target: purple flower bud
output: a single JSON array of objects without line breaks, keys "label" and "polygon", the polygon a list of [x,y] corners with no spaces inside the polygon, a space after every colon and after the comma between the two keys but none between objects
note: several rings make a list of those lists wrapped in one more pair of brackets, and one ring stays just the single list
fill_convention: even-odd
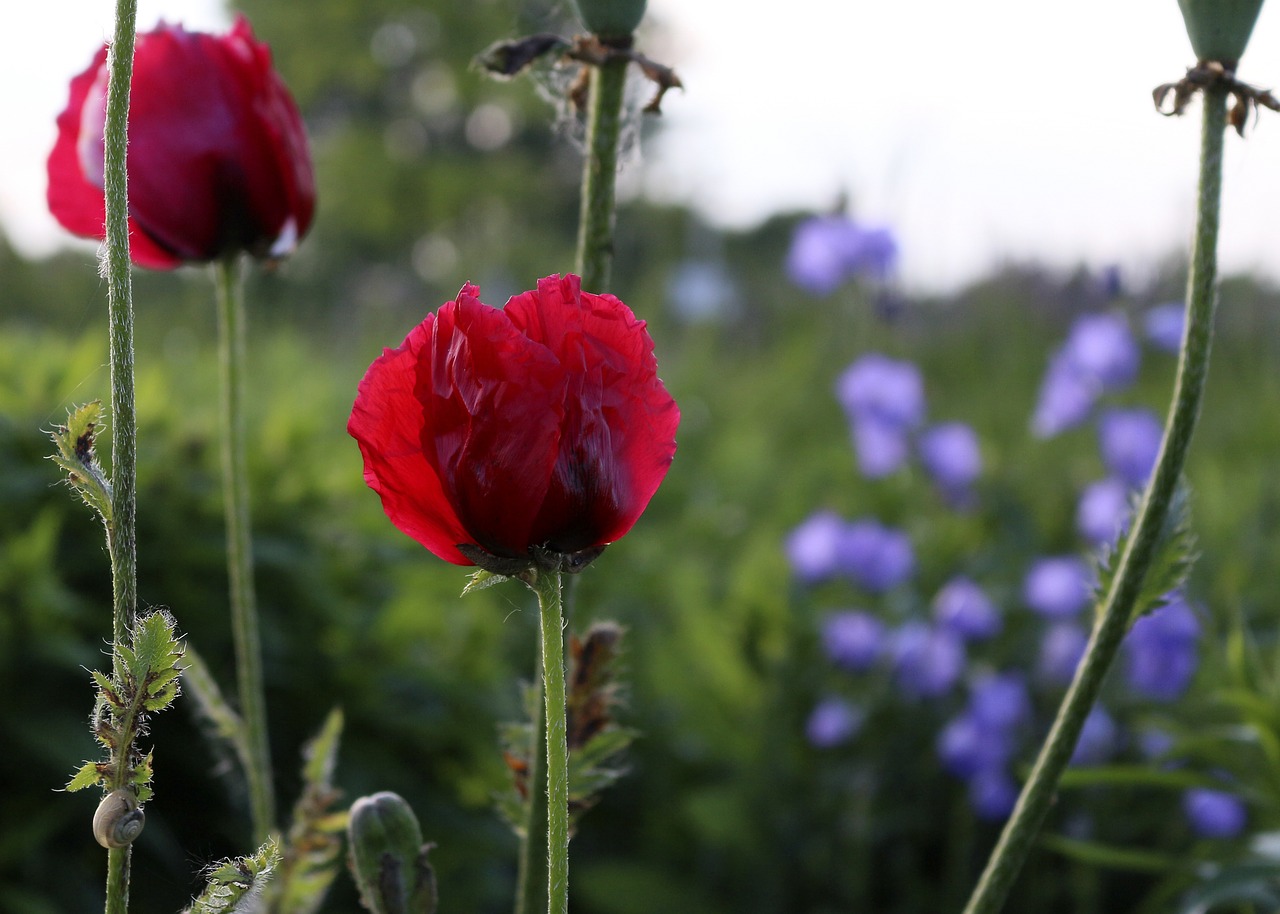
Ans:
[{"label": "purple flower bud", "polygon": [[1120,314],[1083,315],[1072,326],[1063,350],[1075,372],[1083,378],[1095,384],[1102,391],[1113,391],[1131,384],[1137,376],[1141,358],[1140,348],[1130,332],[1127,320]]},{"label": "purple flower bud", "polygon": [[1085,632],[1073,624],[1061,622],[1053,625],[1048,629],[1042,638],[1037,668],[1039,676],[1050,685],[1066,686],[1074,678],[1075,672],[1087,646],[1087,636]]},{"label": "purple flower bud", "polygon": [[1199,623],[1192,608],[1178,595],[1169,602],[1143,616],[1135,622],[1123,645],[1126,655],[1128,684],[1140,695],[1158,701],[1173,701],[1182,695],[1194,676],[1198,663]]},{"label": "purple flower bud", "polygon": [[1149,409],[1109,409],[1099,418],[1099,441],[1104,463],[1112,474],[1136,489],[1144,486],[1155,464],[1163,435],[1163,428],[1158,418]]},{"label": "purple flower bud", "polygon": [[1031,568],[1024,579],[1023,596],[1025,603],[1037,613],[1050,618],[1063,618],[1073,616],[1079,612],[1089,600],[1092,577],[1089,567],[1085,561],[1075,556],[1059,556],[1040,559]]},{"label": "purple flower bud", "polygon": [[831,577],[839,570],[840,544],[846,528],[844,521],[832,511],[821,511],[812,515],[791,531],[785,542],[785,550],[794,573],[803,583],[814,584]]},{"label": "purple flower bud", "polygon": [[866,612],[851,610],[832,614],[825,621],[822,628],[822,639],[826,654],[836,665],[854,671],[862,671],[872,666],[880,656],[884,633],[883,625],[877,618]]},{"label": "purple flower bud", "polygon": [[923,381],[919,369],[912,362],[895,360],[877,353],[870,353],[860,358],[845,370],[837,381],[837,396],[852,421],[874,419],[903,430],[916,428],[923,422],[925,407]]},{"label": "purple flower bud", "polygon": [[1001,631],[1002,621],[998,610],[982,589],[968,578],[958,577],[948,582],[937,594],[933,602],[934,617],[939,626],[954,633],[967,640],[980,640],[994,636]]},{"label": "purple flower bud", "polygon": [[921,460],[926,470],[938,486],[947,492],[961,492],[969,487],[981,474],[982,464],[978,439],[972,428],[963,422],[954,421],[936,425],[925,431],[920,438],[919,445]]},{"label": "purple flower bud", "polygon": [[1048,438],[1081,424],[1088,418],[1098,396],[1097,386],[1078,373],[1064,353],[1059,352],[1052,358],[1039,392],[1037,403],[1032,420],[1032,432],[1038,438]]},{"label": "purple flower bud", "polygon": [[851,265],[860,257],[863,243],[861,230],[848,218],[841,216],[822,216],[805,220],[796,227],[786,261],[786,273],[795,285],[814,295],[828,296],[851,275]]},{"label": "purple flower bud", "polygon": [[1127,529],[1131,513],[1130,499],[1131,489],[1122,480],[1111,477],[1089,484],[1082,494],[1077,507],[1076,526],[1081,536],[1094,545],[1114,544],[1122,533]]},{"label": "purple flower bud", "polygon": [[970,803],[977,816],[984,821],[995,822],[1007,819],[1016,804],[1019,789],[1007,772],[1002,769],[985,769],[975,774],[969,781],[968,790]]},{"label": "purple flower bud", "polygon": [[1183,811],[1194,832],[1201,837],[1220,839],[1234,838],[1243,833],[1247,822],[1247,811],[1240,798],[1229,792],[1205,788],[1194,788],[1185,792],[1183,799]]},{"label": "purple flower bud", "polygon": [[838,560],[841,571],[866,590],[877,593],[889,590],[906,580],[914,570],[915,561],[913,549],[908,535],[903,531],[883,526],[873,519],[865,519],[849,523],[840,538],[838,550]]},{"label": "purple flower bud", "polygon": [[1181,302],[1170,302],[1155,306],[1147,311],[1144,322],[1144,329],[1147,340],[1158,349],[1176,354],[1181,348],[1185,318],[1185,308]]},{"label": "purple flower bud", "polygon": [[950,720],[938,734],[936,750],[944,769],[956,777],[968,779],[985,770],[1002,768],[1012,755],[1013,748],[1011,735],[1005,732],[984,727],[971,713],[966,712]]},{"label": "purple flower bud", "polygon": [[1108,760],[1115,750],[1118,737],[1118,728],[1114,721],[1106,710],[1100,706],[1095,706],[1089,713],[1086,719],[1070,763],[1074,766],[1089,766],[1098,765]]},{"label": "purple flower bud", "polygon": [[1030,721],[1032,711],[1030,695],[1024,677],[1017,671],[983,676],[975,681],[971,688],[969,703],[969,713],[987,731],[1008,732]]},{"label": "purple flower bud", "polygon": [[885,280],[896,268],[899,253],[897,241],[891,231],[884,227],[872,227],[862,229],[856,251],[849,265],[853,274],[866,276],[877,281]]},{"label": "purple flower bud", "polygon": [[966,658],[963,642],[950,632],[916,621],[904,623],[892,636],[891,646],[896,682],[908,697],[931,698],[943,695],[954,686],[962,674]]},{"label": "purple flower bud", "polygon": [[828,697],[819,702],[811,713],[806,726],[807,738],[812,745],[821,748],[829,748],[848,741],[854,737],[861,728],[865,718],[865,712],[840,698]]},{"label": "purple flower bud", "polygon": [[885,421],[873,415],[863,417],[854,417],[852,437],[859,468],[863,475],[873,479],[885,477],[900,469],[907,461],[911,450],[907,431],[897,424]]}]

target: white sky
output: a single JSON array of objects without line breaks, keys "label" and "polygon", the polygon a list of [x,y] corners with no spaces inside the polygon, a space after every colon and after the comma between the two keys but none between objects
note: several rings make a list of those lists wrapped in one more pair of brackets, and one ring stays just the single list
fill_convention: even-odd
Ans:
[{"label": "white sky", "polygon": [[[1054,4],[1016,0],[906,0],[872,3],[861,0],[754,0],[650,0],[651,13],[665,22],[672,42],[662,53],[677,65],[687,90],[670,94],[664,106],[666,132],[646,154],[645,191],[663,200],[693,201],[718,224],[744,228],[780,209],[827,208],[842,189],[851,195],[857,216],[897,228],[904,248],[903,281],[914,288],[944,288],[974,277],[1001,260],[1033,258],[1057,265],[1118,263],[1135,271],[1184,245],[1191,227],[1198,135],[1198,107],[1180,120],[1154,114],[1150,90],[1179,76],[1192,58],[1175,0],[1080,0]],[[44,162],[69,79],[111,29],[112,0],[46,0],[12,4],[0,43],[0,221],[22,251],[41,254],[64,238],[44,211]],[[1224,270],[1258,270],[1280,281],[1280,115],[1267,112],[1245,141],[1228,137],[1222,256]],[[1280,85],[1280,0],[1265,6],[1239,75],[1266,88]],[[139,26],[147,29],[162,15],[191,27],[212,28],[226,21],[216,0],[139,0]]]}]

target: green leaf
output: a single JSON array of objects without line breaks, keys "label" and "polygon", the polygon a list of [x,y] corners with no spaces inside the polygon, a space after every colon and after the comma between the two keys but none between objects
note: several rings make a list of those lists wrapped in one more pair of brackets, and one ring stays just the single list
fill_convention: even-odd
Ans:
[{"label": "green leaf", "polygon": [[1095,842],[1069,838],[1059,835],[1043,835],[1040,842],[1045,848],[1082,863],[1114,869],[1137,872],[1163,873],[1179,868],[1180,862],[1176,857],[1147,850],[1123,847]]},{"label": "green leaf", "polygon": [[[1131,613],[1131,622],[1165,604],[1170,593],[1182,587],[1198,555],[1197,541],[1191,526],[1188,489],[1185,483],[1179,483],[1172,497],[1170,505],[1153,550],[1152,557]],[[1132,534],[1132,527],[1115,549],[1103,552],[1098,559],[1098,582],[1096,590],[1101,603],[1114,585],[1118,558],[1128,546],[1128,539]]]},{"label": "green leaf", "polygon": [[303,790],[293,810],[293,818],[282,855],[279,877],[271,889],[272,904],[267,909],[295,914],[311,914],[319,909],[341,863],[341,835],[347,824],[346,814],[332,811],[332,806],[339,795],[332,782],[343,724],[342,710],[336,707],[330,713],[315,736],[304,749]]},{"label": "green leaf", "polygon": [[248,740],[242,719],[226,699],[202,658],[188,643],[180,665],[187,694],[194,698],[199,712],[212,727],[215,735],[229,745],[243,766],[247,767],[249,756]]},{"label": "green leaf", "polygon": [[1113,765],[1109,766],[1072,767],[1064,771],[1059,782],[1059,789],[1068,789],[1106,786],[1111,787],[1124,786],[1149,787],[1162,789],[1181,790],[1203,786],[1211,782],[1205,775],[1185,770],[1158,770],[1148,765]]},{"label": "green leaf", "polygon": [[106,523],[110,524],[112,516],[110,484],[95,455],[94,442],[96,431],[102,425],[102,401],[93,401],[70,411],[66,426],[56,426],[50,435],[58,450],[51,458],[67,475],[67,481],[90,507],[96,510]]},{"label": "green leaf", "polygon": [[257,909],[257,900],[281,859],[280,849],[272,838],[252,856],[223,861],[215,865],[208,871],[206,889],[182,914],[246,914]]},{"label": "green leaf", "polygon": [[97,762],[87,761],[76,772],[64,788],[67,792],[74,792],[98,785],[102,779]]},{"label": "green leaf", "polygon": [[460,594],[464,596],[470,593],[487,588],[507,580],[508,576],[494,573],[481,569],[471,574],[466,585]]},{"label": "green leaf", "polygon": [[157,691],[163,691],[165,687],[180,671],[179,664],[183,651],[182,644],[175,634],[176,622],[170,614],[163,610],[157,610],[139,620],[133,632],[131,646],[126,662],[136,682],[142,683],[147,699],[151,699]]}]

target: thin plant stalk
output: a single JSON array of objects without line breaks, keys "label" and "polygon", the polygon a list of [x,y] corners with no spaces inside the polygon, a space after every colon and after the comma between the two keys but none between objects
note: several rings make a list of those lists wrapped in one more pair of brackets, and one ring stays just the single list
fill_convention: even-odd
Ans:
[{"label": "thin plant stalk", "polygon": [[[545,702],[546,766],[547,904],[548,914],[568,914],[568,856],[569,834],[568,797],[569,782],[564,642],[563,637],[562,580],[560,572],[536,572],[536,576],[531,585],[537,594],[540,611],[541,648]],[[532,771],[528,789],[531,797],[541,792],[541,784],[532,780]],[[535,843],[533,836],[529,835],[529,844]]]},{"label": "thin plant stalk", "polygon": [[[111,522],[106,526],[113,585],[113,643],[118,646],[129,644],[136,614],[137,573],[136,562],[136,430],[133,311],[128,230],[128,196],[126,161],[128,116],[136,30],[136,0],[117,0],[104,127],[105,269],[108,286],[112,448]],[[131,848],[108,849],[105,914],[126,914],[130,880]],[[112,662],[117,679],[123,676],[121,655],[116,651]]]},{"label": "thin plant stalk", "polygon": [[[627,59],[617,58],[592,68],[588,100],[588,117],[575,268],[586,291],[603,292],[609,284],[614,244],[614,236],[617,162]],[[529,793],[518,867],[516,914],[532,914],[540,910],[541,900],[547,897],[547,884],[542,877],[545,867],[541,837],[548,829],[547,794],[538,787],[544,776],[544,762],[548,748],[544,720],[534,719],[533,723],[528,779]],[[542,709],[545,695],[543,682],[544,670],[540,663],[533,686],[538,691],[535,706]],[[557,596],[562,613],[568,608],[562,598]],[[563,660],[563,640],[559,654]]]},{"label": "thin plant stalk", "polygon": [[1216,251],[1219,228],[1223,149],[1226,120],[1227,93],[1221,86],[1205,89],[1196,223],[1188,281],[1186,323],[1174,391],[1159,457],[1098,616],[1088,647],[1028,780],[965,910],[965,914],[994,914],[1002,908],[1053,801],[1059,778],[1070,760],[1086,718],[1096,700],[1108,670],[1131,623],[1133,611],[1171,505],[1197,419],[1209,360],[1216,300]]},{"label": "thin plant stalk", "polygon": [[542,836],[548,833],[547,798],[542,786],[546,779],[547,740],[545,722],[546,716],[542,686],[543,676],[541,650],[539,652],[535,682],[539,691],[531,703],[531,740],[526,783],[527,799],[520,857],[518,862],[516,914],[538,914],[548,896],[546,856]]},{"label": "thin plant stalk", "polygon": [[588,98],[588,118],[586,130],[586,156],[584,164],[576,263],[576,272],[581,276],[583,289],[601,293],[608,287],[614,250],[615,193],[619,140],[628,61],[625,57],[611,57],[591,70]]},{"label": "thin plant stalk", "polygon": [[275,803],[270,760],[260,641],[253,573],[249,494],[245,440],[244,397],[246,353],[244,300],[238,258],[231,255],[214,266],[217,301],[221,403],[223,487],[232,628],[235,648],[239,702],[244,723],[248,758],[243,759],[249,792],[254,844],[262,844],[275,827]]}]

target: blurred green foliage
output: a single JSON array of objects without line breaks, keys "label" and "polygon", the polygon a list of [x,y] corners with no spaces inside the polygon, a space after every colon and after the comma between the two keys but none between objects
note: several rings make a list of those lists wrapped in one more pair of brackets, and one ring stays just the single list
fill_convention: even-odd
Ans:
[{"label": "blurred green foliage", "polygon": [[[663,375],[684,412],[677,463],[640,524],[575,582],[575,618],[615,618],[627,627],[628,725],[642,733],[630,752],[632,772],[585,817],[573,847],[574,909],[585,914],[956,910],[995,835],[970,815],[960,785],[941,775],[932,754],[936,713],[907,716],[864,737],[892,775],[879,781],[806,745],[802,727],[825,673],[813,636],[818,616],[846,594],[794,588],[780,545],[787,531],[818,507],[878,516],[909,529],[920,559],[919,592],[931,593],[957,570],[994,572],[1013,582],[1031,554],[1072,550],[1076,491],[1098,474],[1094,442],[1085,434],[1035,442],[1026,427],[1047,355],[1074,314],[1105,304],[1088,278],[1013,267],[946,300],[871,300],[854,292],[815,302],[786,285],[780,268],[794,218],[779,217],[746,234],[718,234],[684,209],[633,202],[620,213],[614,290],[651,324]],[[292,262],[249,279],[253,517],[273,753],[284,805],[298,797],[301,748],[336,704],[347,720],[335,779],[349,798],[392,789],[410,801],[430,842],[444,910],[503,912],[513,895],[515,840],[491,808],[508,777],[496,744],[499,724],[520,714],[519,679],[532,671],[537,621],[523,588],[503,585],[460,599],[465,573],[438,561],[391,527],[362,479],[359,451],[343,431],[357,382],[371,359],[470,279],[493,304],[572,263],[579,161],[570,122],[543,98],[562,77],[494,84],[469,69],[471,56],[496,38],[564,27],[559,5],[314,1],[303,14],[283,0],[241,2],[299,100],[313,135],[321,201],[316,228]],[[105,665],[111,591],[100,525],[58,479],[46,433],[75,404],[106,395],[105,293],[90,252],[25,263],[0,245],[0,725],[10,742],[0,757],[0,910],[40,914],[98,909],[104,856],[88,835],[95,797],[54,793],[92,752],[90,669]],[[1199,685],[1171,723],[1199,740],[1202,761],[1268,784],[1268,741],[1277,740],[1274,569],[1280,566],[1280,495],[1271,469],[1280,441],[1280,293],[1242,278],[1224,285],[1220,341],[1189,471],[1201,558],[1192,591],[1212,612]],[[212,283],[195,269],[137,276],[140,595],[144,605],[168,607],[225,688],[233,681],[218,480]],[[984,442],[983,512],[947,513],[916,473],[869,485],[857,476],[832,382],[850,360],[871,349],[918,361],[926,378],[931,416],[972,422]],[[192,712],[154,721],[156,796],[134,858],[134,909],[176,911],[202,888],[201,867],[253,850],[232,760],[205,738]],[[1048,843],[1031,861],[1009,909],[1088,914],[1166,903],[1190,884],[1189,861],[1208,850],[1177,824],[1174,794],[1132,784],[1072,788],[1062,805],[1097,813],[1097,843],[1164,852],[1166,869],[1102,862]],[[1133,399],[1163,407],[1172,361],[1146,371]],[[1143,305],[1182,294],[1174,263],[1138,295]],[[1258,823],[1278,827],[1279,783],[1250,797]],[[691,293],[698,269],[730,282],[711,303]],[[354,888],[340,878],[325,910],[355,910]]]}]

